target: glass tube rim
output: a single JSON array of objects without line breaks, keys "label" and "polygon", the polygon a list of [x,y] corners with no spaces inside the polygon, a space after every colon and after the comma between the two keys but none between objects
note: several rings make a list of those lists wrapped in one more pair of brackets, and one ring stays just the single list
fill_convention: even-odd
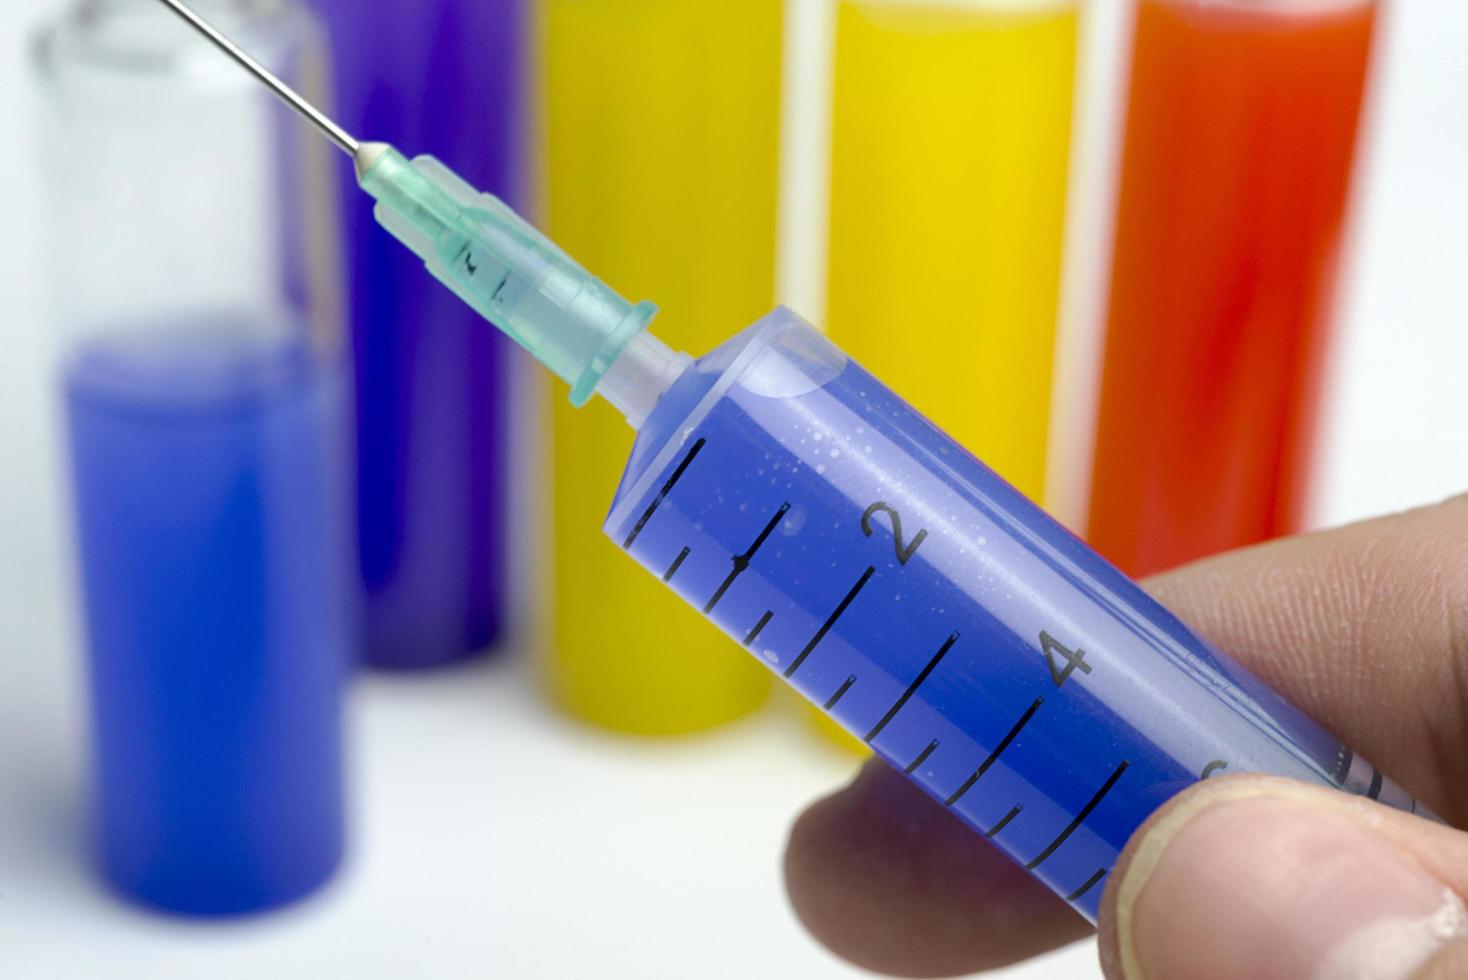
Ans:
[{"label": "glass tube rim", "polygon": [[[182,23],[169,24],[175,16],[155,0],[80,0],[42,25],[32,37],[32,58],[42,75],[59,76],[69,71],[122,72],[139,76],[207,78],[236,76],[242,84],[249,78]],[[196,0],[192,3],[270,68],[287,65],[302,43],[310,40],[318,28],[308,13],[292,0]],[[147,9],[156,7],[156,16]]]}]

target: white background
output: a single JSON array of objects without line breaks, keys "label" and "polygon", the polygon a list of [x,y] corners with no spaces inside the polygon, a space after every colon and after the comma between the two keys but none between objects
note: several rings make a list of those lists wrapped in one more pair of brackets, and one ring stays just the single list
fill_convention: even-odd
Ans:
[{"label": "white background", "polygon": [[[35,167],[24,37],[52,0],[6,0],[0,7],[0,213],[0,633],[0,977],[537,977],[838,977],[856,975],[803,935],[783,896],[778,865],[786,827],[804,803],[841,782],[853,763],[808,735],[789,703],[715,734],[674,743],[621,739],[584,730],[549,713],[519,657],[415,680],[362,678],[352,694],[352,843],[348,864],[328,890],[292,910],[240,924],[203,926],[159,919],[116,902],[93,883],[80,848],[84,704],[70,630],[41,355],[44,320],[34,245],[40,220],[30,191]],[[1463,376],[1468,354],[1468,6],[1454,0],[1396,0],[1386,21],[1338,346],[1333,362],[1316,524],[1328,524],[1435,500],[1468,487],[1468,429]],[[1012,975],[1032,977],[1094,977],[1093,950],[1081,945]],[[1094,11],[1114,19],[1117,0],[1096,0]],[[796,300],[815,294],[786,278]]]}]

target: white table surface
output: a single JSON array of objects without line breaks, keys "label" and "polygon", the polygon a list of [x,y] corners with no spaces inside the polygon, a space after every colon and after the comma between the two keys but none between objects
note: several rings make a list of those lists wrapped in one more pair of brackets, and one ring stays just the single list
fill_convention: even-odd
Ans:
[{"label": "white table surface", "polygon": [[[51,0],[9,0],[0,7],[0,184],[6,190],[0,259],[0,666],[0,978],[355,977],[837,977],[858,975],[804,936],[784,899],[778,866],[786,828],[803,804],[840,783],[853,763],[808,734],[789,702],[722,731],[685,741],[657,742],[604,736],[560,719],[544,705],[516,649],[499,662],[412,679],[362,677],[351,694],[353,838],[347,866],[328,890],[292,910],[239,924],[202,926],[158,918],[117,903],[95,885],[80,850],[84,702],[70,628],[40,342],[44,328],[34,247],[38,216],[25,190],[35,176],[22,38]],[[1434,500],[1468,487],[1468,415],[1463,372],[1468,359],[1468,9],[1452,0],[1398,0],[1388,24],[1376,136],[1368,152],[1330,395],[1316,524],[1328,524]],[[1004,976],[1078,978],[1098,975],[1088,943]]]}]

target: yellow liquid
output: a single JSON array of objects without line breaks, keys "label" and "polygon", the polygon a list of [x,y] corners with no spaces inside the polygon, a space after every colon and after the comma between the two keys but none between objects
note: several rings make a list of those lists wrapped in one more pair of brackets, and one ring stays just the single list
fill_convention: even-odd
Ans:
[{"label": "yellow liquid", "polygon": [[[835,341],[1029,497],[1039,500],[1044,482],[1068,174],[1077,26],[1075,6],[1068,3],[915,3],[910,0],[843,0],[838,4],[832,149],[828,327]],[[818,712],[815,728],[846,748],[862,746]]]},{"label": "yellow liquid", "polygon": [[[653,328],[672,347],[701,355],[768,311],[774,303],[782,23],[781,0],[545,0],[543,23],[548,232],[567,252],[630,300],[651,299],[662,308]],[[631,447],[634,433],[616,413],[600,403],[578,412],[559,390],[553,395],[554,566],[546,670],[554,697],[575,715],[609,728],[654,735],[706,728],[753,710],[769,693],[769,675],[756,661],[607,541],[599,529]]]},{"label": "yellow liquid", "polygon": [[828,326],[833,340],[1024,493],[1037,501],[1043,491],[1067,187],[1077,29],[1076,7],[1069,3],[928,3],[843,0],[838,7],[833,125]]}]

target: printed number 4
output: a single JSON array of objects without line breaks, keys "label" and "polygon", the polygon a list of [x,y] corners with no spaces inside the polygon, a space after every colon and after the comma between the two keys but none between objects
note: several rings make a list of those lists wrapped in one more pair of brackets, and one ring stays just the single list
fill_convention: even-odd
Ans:
[{"label": "printed number 4", "polygon": [[1057,687],[1062,686],[1070,677],[1073,672],[1078,669],[1087,674],[1091,673],[1092,667],[1085,659],[1085,651],[1077,649],[1073,651],[1061,644],[1046,632],[1042,631],[1040,635],[1041,648],[1052,680]]}]

